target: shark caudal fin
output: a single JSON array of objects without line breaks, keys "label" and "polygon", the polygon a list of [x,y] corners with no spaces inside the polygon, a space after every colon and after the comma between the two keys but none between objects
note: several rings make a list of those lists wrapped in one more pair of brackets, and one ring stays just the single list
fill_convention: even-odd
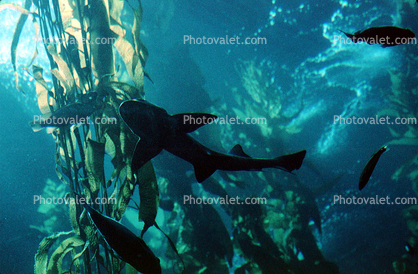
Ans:
[{"label": "shark caudal fin", "polygon": [[277,157],[273,159],[278,162],[277,163],[276,169],[277,168],[284,170],[288,172],[291,172],[296,169],[296,170],[300,168],[306,154],[306,149],[295,153]]},{"label": "shark caudal fin", "polygon": [[198,182],[201,183],[213,174],[213,173],[218,169],[209,163],[199,163],[192,166],[194,166],[195,176]]}]

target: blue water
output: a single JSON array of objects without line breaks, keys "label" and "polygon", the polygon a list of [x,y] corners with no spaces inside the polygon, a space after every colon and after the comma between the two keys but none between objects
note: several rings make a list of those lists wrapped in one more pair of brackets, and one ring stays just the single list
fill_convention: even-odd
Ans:
[{"label": "blue water", "polygon": [[[397,1],[261,1],[235,0],[189,1],[184,0],[156,2],[148,0],[143,2],[142,38],[149,51],[146,69],[155,83],[145,80],[146,99],[166,109],[169,113],[188,112],[213,112],[220,116],[236,116],[234,108],[243,111],[252,107],[241,102],[255,100],[243,85],[243,76],[250,68],[259,70],[259,84],[269,83],[269,87],[261,89],[260,96],[269,106],[254,108],[252,114],[260,116],[275,112],[280,107],[280,118],[267,117],[268,126],[274,127],[273,134],[266,138],[257,126],[233,126],[229,128],[213,125],[203,127],[195,137],[215,150],[226,151],[236,143],[243,143],[247,153],[256,157],[271,157],[304,149],[308,151],[304,166],[295,172],[304,186],[312,189],[322,185],[322,179],[329,180],[344,174],[335,186],[316,197],[322,220],[322,236],[316,232],[317,241],[325,258],[336,263],[342,273],[395,273],[391,264],[405,253],[404,247],[409,233],[401,212],[409,205],[332,205],[334,195],[365,197],[416,197],[411,180],[404,176],[397,182],[390,177],[418,151],[416,146],[394,145],[382,157],[368,185],[362,192],[358,191],[358,178],[370,155],[394,138],[388,125],[342,125],[333,123],[335,115],[365,117],[374,117],[380,110],[397,108],[390,99],[392,84],[388,70],[393,69],[405,74],[417,75],[418,63],[410,57],[418,54],[416,44],[383,49],[376,45],[343,45],[333,42],[334,35],[341,35],[338,28],[351,33],[371,26],[394,25],[418,31],[417,5],[411,0],[402,4]],[[34,114],[39,114],[33,83],[26,84],[24,95],[15,90],[9,55],[13,23],[5,25],[1,49],[0,136],[1,205],[0,222],[0,274],[33,273],[34,256],[40,241],[49,234],[30,227],[42,225],[45,217],[33,202],[33,196],[42,194],[47,178],[59,183],[55,170],[53,138],[44,132],[33,133],[28,123]],[[190,192],[190,165],[164,152],[153,160],[158,176],[167,177],[176,189],[172,196]],[[184,35],[196,37],[263,37],[268,40],[266,45],[183,45]],[[243,195],[263,194],[265,185],[254,183],[255,175],[240,174],[250,182]],[[56,231],[71,230],[67,211],[61,211],[56,214]],[[408,77],[403,84],[406,93],[416,88],[416,78]],[[392,125],[391,130],[404,133],[409,129],[404,125]],[[31,57],[33,48],[22,48],[19,55]],[[268,176],[283,179],[281,171],[267,171]],[[234,229],[224,213],[224,221],[229,231]],[[37,62],[45,67],[46,61],[41,52]],[[21,82],[29,78],[20,67]],[[7,18],[18,19],[16,14],[7,12]],[[23,64],[28,61],[23,57],[17,61]],[[400,107],[417,113],[416,109]],[[410,125],[416,131],[418,125]],[[314,172],[312,165],[321,173]]]}]

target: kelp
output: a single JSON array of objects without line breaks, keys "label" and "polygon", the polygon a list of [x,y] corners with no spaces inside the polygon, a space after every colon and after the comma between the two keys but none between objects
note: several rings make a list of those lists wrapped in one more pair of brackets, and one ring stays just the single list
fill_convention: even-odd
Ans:
[{"label": "kelp", "polygon": [[149,176],[143,176],[140,178],[138,178],[138,186],[141,203],[139,210],[139,220],[144,222],[144,227],[141,233],[141,238],[150,226],[155,225],[155,220],[159,204],[159,196],[158,185],[153,166],[151,162],[147,162],[143,167],[142,166],[139,172],[143,174],[147,174]]},{"label": "kelp", "polygon": [[[42,240],[35,258],[35,273],[100,273],[104,267],[108,273],[120,273],[125,264],[114,253],[96,231],[82,204],[77,202],[78,193],[82,194],[92,206],[109,216],[121,219],[131,199],[137,183],[140,193],[140,219],[145,222],[145,228],[155,224],[159,193],[154,169],[150,161],[134,175],[131,169],[132,154],[138,139],[122,121],[118,113],[118,107],[122,101],[135,98],[143,98],[144,92],[143,86],[144,68],[148,53],[140,38],[140,22],[142,18],[142,8],[139,2],[137,7],[132,9],[134,19],[131,40],[125,36],[127,31],[121,19],[124,1],[116,0],[82,1],[52,0],[51,4],[44,1],[33,1],[36,13],[30,11],[32,0],[27,0],[24,8],[10,4],[0,5],[0,9],[11,8],[21,11],[22,15],[16,28],[12,44],[12,62],[16,71],[16,51],[23,26],[29,14],[35,14],[34,19],[36,35],[41,34],[45,49],[50,62],[50,67],[47,71],[52,77],[52,84],[48,85],[44,75],[44,69],[38,66],[32,66],[32,72],[36,85],[36,91],[39,109],[45,115],[75,102],[94,92],[98,94],[95,104],[95,111],[90,118],[89,123],[54,129],[56,172],[59,179],[69,186],[70,191],[63,197],[68,207],[72,232],[54,234]],[[116,76],[115,50],[118,50],[134,85],[127,83],[119,82]],[[105,167],[109,159],[105,154],[109,155],[113,169],[108,179]],[[113,201],[113,203],[98,203],[98,201]],[[54,245],[58,240],[58,248]]]},{"label": "kelp", "polygon": [[[32,4],[32,0],[26,0],[23,8],[21,7],[10,4],[6,4],[0,5],[0,10],[7,7],[13,9],[17,10],[21,12],[18,22],[16,25],[15,29],[11,46],[11,57],[13,68],[15,72],[15,75],[16,87],[19,91],[18,76],[16,66],[17,48],[22,30],[30,13],[29,10]],[[35,33],[38,34],[38,31]],[[35,51],[36,53],[36,48]]]},{"label": "kelp", "polygon": [[104,174],[104,165],[105,147],[105,143],[100,143],[89,138],[86,140],[85,157],[85,162],[87,174],[88,175],[89,191],[92,197],[96,198],[99,190],[102,185],[105,181]]},{"label": "kelp", "polygon": [[72,234],[74,232],[72,231],[68,232],[63,232],[57,233],[43,239],[39,245],[38,251],[37,252],[35,256],[35,265],[34,267],[35,273],[45,274],[47,273],[48,263],[48,252],[50,248],[60,236]]},{"label": "kelp", "polygon": [[45,80],[43,76],[43,70],[42,68],[37,66],[32,66],[33,76],[36,82],[35,86],[36,86],[37,99],[39,108],[40,110],[43,114],[48,113],[54,110],[54,101],[53,96],[53,92],[48,90],[48,87]]}]

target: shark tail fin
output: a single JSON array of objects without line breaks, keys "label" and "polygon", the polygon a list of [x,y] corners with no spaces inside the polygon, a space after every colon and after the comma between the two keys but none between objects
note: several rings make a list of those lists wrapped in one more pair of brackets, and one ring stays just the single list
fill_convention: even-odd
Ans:
[{"label": "shark tail fin", "polygon": [[217,168],[212,165],[209,164],[211,163],[197,163],[199,164],[194,164],[194,166],[195,176],[198,182],[201,183],[213,174],[217,169]]},{"label": "shark tail fin", "polygon": [[273,160],[277,161],[277,165],[276,167],[286,171],[291,172],[296,169],[296,170],[300,168],[306,154],[306,150],[304,150],[291,154],[280,156]]}]

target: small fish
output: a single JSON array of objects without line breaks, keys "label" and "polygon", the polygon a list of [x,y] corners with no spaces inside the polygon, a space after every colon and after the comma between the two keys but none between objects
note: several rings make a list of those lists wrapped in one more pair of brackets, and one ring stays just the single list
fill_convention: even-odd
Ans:
[{"label": "small fish", "polygon": [[95,110],[96,103],[97,93],[93,93],[87,94],[81,96],[78,102],[73,103],[59,109],[50,113],[47,113],[41,116],[36,116],[33,121],[29,122],[34,132],[38,131],[45,127],[65,128],[65,127],[80,123],[87,123],[87,117],[91,115]]},{"label": "small fish", "polygon": [[[185,113],[173,115],[169,115],[165,110],[150,103],[144,100],[129,100],[123,102],[119,108],[119,112],[123,120],[134,133],[140,137],[133,154],[132,165],[132,172],[135,172],[150,160],[159,154],[163,149],[190,163],[194,166],[195,174],[197,181],[201,183],[213,174],[216,170],[239,171],[243,170],[252,171],[260,171],[265,168],[278,168],[290,172],[301,167],[303,161],[306,154],[306,149],[295,153],[281,156],[271,159],[258,159],[252,158],[245,153],[240,145],[236,145],[229,154],[221,153],[208,148],[187,134],[193,131],[215,119],[215,115],[203,113]],[[192,118],[196,121],[199,120],[203,123],[188,123],[187,120]]]},{"label": "small fish", "polygon": [[374,153],[368,161],[362,172],[360,176],[359,185],[359,190],[362,190],[365,186],[369,180],[376,165],[379,159],[383,152],[385,152],[387,148],[387,146],[383,146],[375,153]]},{"label": "small fish", "polygon": [[97,228],[111,248],[120,256],[122,260],[128,263],[138,271],[145,274],[161,274],[161,270],[160,261],[142,239],[137,236],[123,225],[111,218],[102,214],[87,204],[83,204]]},{"label": "small fish", "polygon": [[342,32],[355,43],[362,41],[367,43],[371,45],[375,44],[379,44],[383,47],[389,47],[398,45],[403,44],[411,43],[415,35],[410,29],[405,29],[397,27],[391,26],[384,26],[380,27],[373,27],[362,31],[358,31],[354,34],[350,34],[340,30]]}]

